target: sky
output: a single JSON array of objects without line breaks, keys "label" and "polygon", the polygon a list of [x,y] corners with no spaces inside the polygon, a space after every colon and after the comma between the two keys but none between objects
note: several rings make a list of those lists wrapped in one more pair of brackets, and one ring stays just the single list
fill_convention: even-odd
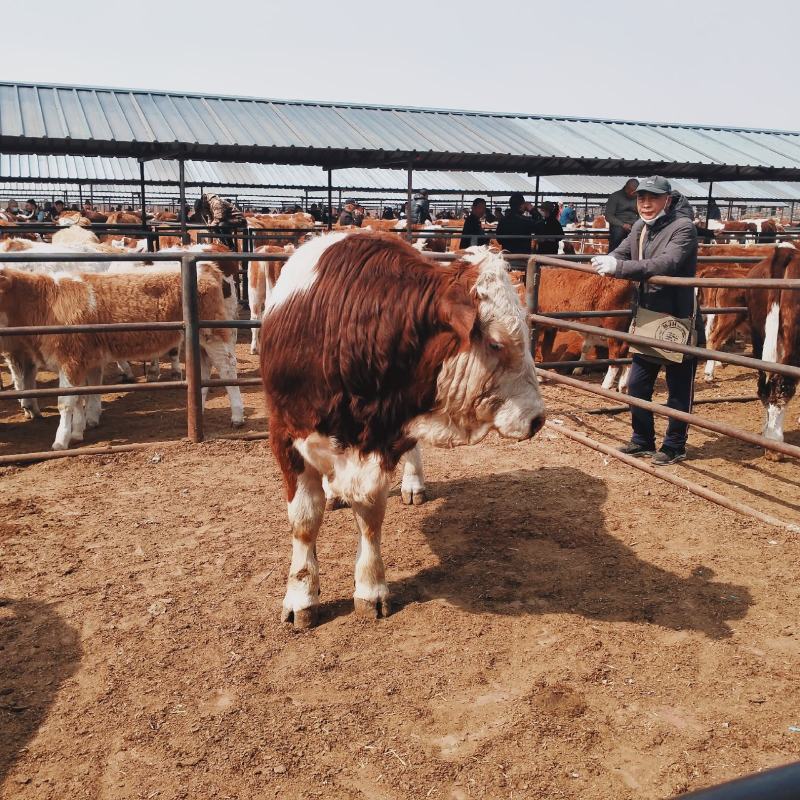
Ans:
[{"label": "sky", "polygon": [[172,0],[148,4],[83,1],[77,5],[57,0],[37,0],[36,4],[12,3],[5,5],[1,80],[93,85],[296,99],[548,114],[618,119],[734,125],[800,131],[800,106],[795,97],[797,33],[800,28],[800,4],[797,0],[741,1],[558,0],[423,1],[259,0],[243,3]]}]

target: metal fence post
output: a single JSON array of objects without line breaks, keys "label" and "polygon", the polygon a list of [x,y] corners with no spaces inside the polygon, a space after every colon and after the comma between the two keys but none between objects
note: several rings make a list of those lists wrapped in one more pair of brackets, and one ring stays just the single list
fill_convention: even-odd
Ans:
[{"label": "metal fence post", "polygon": [[[533,258],[528,261],[526,273],[526,306],[529,314],[538,314],[539,292],[541,269],[541,265]],[[538,342],[538,324],[534,321],[531,326],[531,349],[532,355],[535,361]]]},{"label": "metal fence post", "polygon": [[187,434],[190,441],[196,443],[203,441],[202,385],[199,318],[197,290],[196,256],[181,256],[183,318],[185,329],[185,357],[187,392]]}]

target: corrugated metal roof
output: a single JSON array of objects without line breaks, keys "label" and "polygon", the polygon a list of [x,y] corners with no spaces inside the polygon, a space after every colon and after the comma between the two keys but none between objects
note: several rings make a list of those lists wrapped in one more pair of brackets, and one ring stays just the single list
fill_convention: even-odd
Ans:
[{"label": "corrugated metal roof", "polygon": [[[133,159],[69,156],[0,155],[0,181],[7,183],[86,183],[114,185],[139,185],[139,163]],[[238,190],[245,188],[292,189],[319,191],[327,188],[327,173],[323,168],[311,166],[187,161],[186,178],[188,186],[223,187]],[[420,171],[414,173],[415,185],[438,194],[507,194],[517,191],[533,195],[535,189],[535,178],[515,173],[477,173],[457,171]],[[393,193],[404,191],[408,176],[403,170],[348,168],[332,172],[334,190]],[[604,197],[619,188],[627,176],[552,175],[540,177],[540,194],[544,196],[589,196]],[[738,199],[800,201],[800,184],[788,182],[766,182],[737,181],[714,183],[714,195],[719,200]],[[144,163],[147,185],[176,185],[178,178],[177,162],[155,160]],[[707,196],[708,186],[689,179],[672,179],[673,186],[689,198],[701,198]]]},{"label": "corrugated metal roof", "polygon": [[418,169],[448,169],[549,174],[585,174],[606,175],[658,173],[674,177],[710,179],[800,180],[800,133],[723,127],[585,119],[581,118],[215,96],[173,92],[0,82],[0,148],[3,152],[190,159],[344,167],[405,166],[410,160]]}]

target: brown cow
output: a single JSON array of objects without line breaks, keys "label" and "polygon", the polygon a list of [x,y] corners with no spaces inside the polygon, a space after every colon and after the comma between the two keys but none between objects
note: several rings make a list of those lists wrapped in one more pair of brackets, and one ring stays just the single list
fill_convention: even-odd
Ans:
[{"label": "brown cow", "polygon": [[[545,268],[541,271],[539,294],[539,312],[625,310],[631,307],[635,283],[567,269]],[[604,341],[590,335],[584,338],[580,359],[585,359],[594,347],[602,344],[608,346],[608,357],[614,359],[627,357],[628,348],[627,343],[611,338]],[[630,325],[630,317],[585,318],[577,321],[619,332],[627,332]],[[558,360],[558,354],[555,349],[556,328],[543,328],[541,339],[542,358],[546,361]],[[626,391],[629,368],[622,371],[620,366],[608,366],[602,386],[610,390],[619,376],[619,391]]]},{"label": "brown cow", "polygon": [[[747,294],[747,303],[752,334],[754,355],[765,361],[787,365],[800,366],[800,298],[797,291],[776,289],[748,289]],[[780,442],[784,441],[783,427],[786,407],[796,391],[797,379],[772,372],[759,371],[758,376],[758,396],[765,408],[764,437]],[[800,279],[800,252],[787,243],[775,248],[772,256],[755,266],[749,274],[750,278],[773,278]],[[771,460],[780,460],[780,455],[772,451],[766,451],[765,456]]]},{"label": "brown cow", "polygon": [[319,602],[319,573],[315,544],[325,508],[323,475],[334,493],[352,506],[360,534],[354,597],[357,613],[374,617],[389,612],[389,594],[380,552],[381,526],[396,464],[419,440],[443,447],[479,442],[491,429],[518,441],[533,436],[544,424],[544,410],[530,353],[527,320],[508,278],[503,258],[484,249],[444,267],[431,262],[398,236],[387,234],[336,232],[305,243],[287,263],[268,303],[261,334],[261,372],[269,410],[270,445],[283,474],[293,538],[293,549],[282,618],[301,628],[314,623]]},{"label": "brown cow", "polygon": [[[285,262],[274,260],[265,260],[263,261],[250,261],[248,265],[248,297],[251,314],[251,320],[256,321],[260,320],[264,311],[265,303],[277,282]],[[290,253],[294,251],[294,245],[277,246],[273,245],[265,245],[257,248],[254,252],[263,254],[280,253]],[[251,332],[251,354],[258,354],[259,331],[256,327]]]},{"label": "brown cow", "polygon": [[[0,266],[0,317],[10,326],[70,325],[150,321],[178,321],[182,319],[181,280],[179,268],[159,266],[118,274],[34,274]],[[111,360],[148,360],[180,345],[182,334],[180,330],[79,334],[64,336],[24,336],[34,361],[58,373],[60,386],[69,387],[101,383],[104,364]],[[82,441],[85,427],[99,424],[101,407],[99,395],[59,397],[60,423],[53,446],[54,450],[67,449],[73,441]],[[223,379],[236,379],[236,359],[232,344],[234,334],[228,329],[202,329],[201,336],[203,378],[207,378],[211,366],[215,366]],[[214,266],[205,265],[198,270],[198,299],[201,318],[213,320],[227,319],[222,276]],[[243,407],[239,387],[228,387],[233,425],[242,425]]]},{"label": "brown cow", "polygon": [[[291,214],[255,214],[246,218],[248,227],[251,234],[264,229],[263,243],[275,246],[284,246],[288,244],[298,245],[310,233],[315,230],[316,224],[313,217],[309,214],[302,212]],[[287,231],[286,235],[276,235],[274,231]]]}]

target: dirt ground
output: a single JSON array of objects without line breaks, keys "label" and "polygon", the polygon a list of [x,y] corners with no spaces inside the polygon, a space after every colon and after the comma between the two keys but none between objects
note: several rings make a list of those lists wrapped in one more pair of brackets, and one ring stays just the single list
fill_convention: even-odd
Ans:
[{"label": "dirt ground", "polygon": [[[384,527],[384,554],[396,613],[372,623],[354,618],[351,600],[355,529],[349,510],[327,513],[319,543],[323,598],[322,624],[299,635],[278,621],[291,546],[279,478],[266,442],[216,441],[0,469],[0,798],[43,798],[431,798],[662,798],[800,758],[800,682],[800,562],[797,536],[744,519],[546,430],[531,442],[516,444],[491,437],[477,447],[425,452],[430,502],[405,508],[394,491]],[[800,473],[795,462],[766,463],[758,449],[694,429],[691,460],[669,469],[787,520],[800,521]],[[184,432],[184,398],[180,392],[114,397],[87,443],[174,440]],[[627,439],[627,416],[591,415],[598,398],[548,385],[545,389],[552,418],[607,442]],[[52,404],[43,421],[24,422],[13,404],[0,405],[0,453],[47,449],[56,430]],[[762,410],[753,402],[701,407],[702,413],[758,431]],[[752,393],[753,377],[729,367],[701,397]],[[216,391],[207,418],[209,436],[229,433],[227,399]],[[248,431],[265,429],[259,391],[247,389]],[[787,440],[799,445],[797,406],[787,418]],[[240,346],[244,375],[253,374],[254,363]]]}]

